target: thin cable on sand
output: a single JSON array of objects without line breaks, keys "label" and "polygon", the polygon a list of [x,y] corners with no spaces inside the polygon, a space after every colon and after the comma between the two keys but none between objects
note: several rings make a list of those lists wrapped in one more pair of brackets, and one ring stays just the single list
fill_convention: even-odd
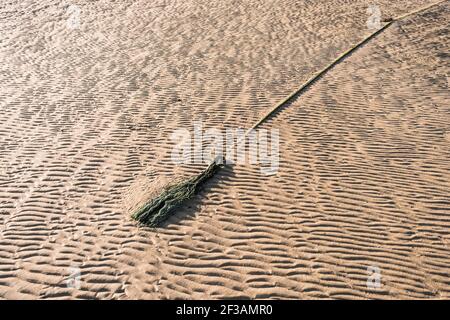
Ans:
[{"label": "thin cable on sand", "polygon": [[[201,172],[197,175],[168,187],[159,195],[141,207],[132,214],[132,218],[142,225],[153,227],[158,227],[165,220],[172,215],[174,209],[193,196],[204,182],[215,174],[223,165],[223,157],[217,157]],[[341,62],[354,52],[386,29],[394,23],[413,15],[417,14],[446,1],[444,0],[427,6],[406,14],[400,16],[393,19],[342,54],[321,70],[316,73],[307,81],[296,90],[272,108],[261,118],[241,137],[240,141],[245,140],[249,133],[260,125],[274,114],[286,106],[291,101],[296,98],[336,65]]]}]

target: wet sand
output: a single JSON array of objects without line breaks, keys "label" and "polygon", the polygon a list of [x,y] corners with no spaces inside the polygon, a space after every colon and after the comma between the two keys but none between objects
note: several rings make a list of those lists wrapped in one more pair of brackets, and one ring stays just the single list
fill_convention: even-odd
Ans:
[{"label": "wet sand", "polygon": [[[79,2],[79,26],[68,25],[67,4],[48,1],[14,1],[0,6],[0,83],[0,298],[78,298],[157,299],[164,298],[348,298],[353,299],[450,298],[450,111],[448,101],[448,25],[450,1],[396,23],[332,70],[293,103],[261,126],[280,129],[280,166],[277,175],[263,176],[257,166],[237,165],[225,168],[205,186],[204,190],[156,231],[139,227],[130,218],[130,209],[173,179],[198,173],[203,165],[176,165],[171,158],[171,133],[180,128],[192,129],[196,120],[215,128],[249,128],[261,115],[331,61],[372,32],[367,26],[369,4],[378,4],[383,18],[400,16],[434,1],[287,1],[222,1],[214,5],[207,1],[187,1]],[[367,287],[369,270],[380,270],[380,287]],[[79,287],[71,287],[67,281],[75,267],[80,270]]]}]

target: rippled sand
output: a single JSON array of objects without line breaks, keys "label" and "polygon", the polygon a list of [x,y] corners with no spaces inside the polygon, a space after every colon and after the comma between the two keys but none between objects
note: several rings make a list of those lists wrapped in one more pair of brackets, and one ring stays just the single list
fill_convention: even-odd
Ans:
[{"label": "rippled sand", "polygon": [[[79,27],[73,25],[73,9],[57,1],[12,1],[0,4],[0,275],[0,298],[358,298],[450,298],[450,108],[448,102],[449,1],[395,24],[336,67],[290,105],[260,127],[280,129],[280,167],[277,175],[263,176],[257,166],[237,165],[226,168],[205,185],[205,189],[157,231],[138,227],[130,218],[130,209],[173,179],[198,173],[203,165],[175,165],[170,157],[174,144],[169,135],[179,128],[191,129],[196,120],[211,128],[249,128],[267,110],[343,52],[373,32],[367,28],[367,7],[375,2],[386,19],[417,9],[434,1],[222,1],[213,4],[207,0],[161,1],[80,1]],[[380,271],[380,286],[370,287],[367,282],[373,269]],[[74,270],[80,270],[75,287],[71,281]]]}]

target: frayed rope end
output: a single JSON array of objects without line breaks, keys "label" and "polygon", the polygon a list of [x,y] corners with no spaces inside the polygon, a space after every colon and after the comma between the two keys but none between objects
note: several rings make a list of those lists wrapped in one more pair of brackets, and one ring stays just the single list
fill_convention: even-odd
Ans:
[{"label": "frayed rope end", "polygon": [[222,167],[224,162],[222,156],[218,156],[214,161],[209,164],[207,168],[197,175],[175,184],[167,188],[159,195],[144,205],[132,214],[132,218],[138,222],[139,224],[154,228],[159,226],[173,214],[174,209],[187,200],[191,198],[198,190],[199,186],[212,176]]}]

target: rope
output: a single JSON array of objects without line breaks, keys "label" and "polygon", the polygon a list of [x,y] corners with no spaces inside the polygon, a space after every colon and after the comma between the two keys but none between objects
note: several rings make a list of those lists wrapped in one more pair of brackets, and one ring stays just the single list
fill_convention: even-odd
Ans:
[{"label": "rope", "polygon": [[385,30],[394,23],[404,19],[412,15],[417,14],[435,6],[440,4],[448,0],[443,0],[421,8],[412,12],[402,15],[393,19],[358,43],[348,50],[342,54],[328,65],[314,75],[295,91],[281,101],[270,110],[261,118],[247,131],[243,137],[244,140],[248,134],[259,126],[272,115],[285,106],[291,101],[298,96],[308,89],[311,85],[325,74],[336,65],[341,62],[354,52],[365,44],[372,39]]},{"label": "rope", "polygon": [[[223,165],[224,158],[220,155],[209,164],[208,167],[197,175],[171,186],[165,190],[158,196],[142,206],[131,217],[141,224],[151,227],[157,227],[173,213],[173,209],[179,206],[185,201],[193,196],[198,190],[201,184],[215,174]],[[276,105],[261,118],[242,136],[240,141],[246,138],[251,131],[255,129],[276,112],[288,104],[292,100],[308,89],[311,85],[325,74],[336,65],[342,61],[359,48],[385,30],[394,23],[412,15],[426,10],[447,0],[444,0],[425,7],[393,19],[345,52],[313,76],[296,90]]]}]

